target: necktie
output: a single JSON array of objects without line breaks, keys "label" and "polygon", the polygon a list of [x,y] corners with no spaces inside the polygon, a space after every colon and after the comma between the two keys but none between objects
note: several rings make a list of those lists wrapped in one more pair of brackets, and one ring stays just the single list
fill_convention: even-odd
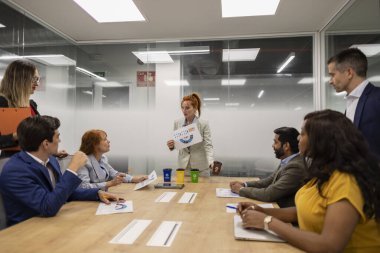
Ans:
[{"label": "necktie", "polygon": [[46,167],[48,171],[51,182],[53,186],[54,189],[56,184],[56,179],[54,171],[52,166],[49,162],[48,164],[47,162]]}]

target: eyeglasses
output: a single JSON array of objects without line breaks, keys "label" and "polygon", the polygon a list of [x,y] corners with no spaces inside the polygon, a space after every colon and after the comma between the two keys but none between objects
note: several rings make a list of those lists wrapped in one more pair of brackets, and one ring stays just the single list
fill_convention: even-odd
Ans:
[{"label": "eyeglasses", "polygon": [[38,76],[34,76],[32,79],[32,83],[39,84],[40,82],[40,77]]}]

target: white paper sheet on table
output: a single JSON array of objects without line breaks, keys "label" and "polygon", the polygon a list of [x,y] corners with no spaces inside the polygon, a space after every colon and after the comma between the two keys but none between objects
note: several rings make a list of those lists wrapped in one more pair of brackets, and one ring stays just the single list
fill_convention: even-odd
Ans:
[{"label": "white paper sheet on table", "polygon": [[134,242],[143,232],[149,225],[152,221],[153,220],[144,220],[134,219],[118,234],[110,241],[110,243],[117,244],[133,244]]},{"label": "white paper sheet on table", "polygon": [[185,192],[182,196],[180,200],[179,199],[178,203],[193,203],[197,195],[197,193],[193,192]]},{"label": "white paper sheet on table", "polygon": [[202,141],[202,138],[199,131],[196,123],[194,123],[178,129],[173,132],[173,139],[175,143],[175,148],[178,150],[191,146],[198,143]]},{"label": "white paper sheet on table", "polygon": [[99,203],[99,205],[96,212],[96,215],[104,215],[120,213],[128,213],[133,212],[133,202],[131,201],[126,201],[122,203],[110,202],[112,203],[108,205],[104,203]]},{"label": "white paper sheet on table", "polygon": [[149,173],[148,179],[145,180],[139,183],[137,183],[134,189],[135,190],[141,189],[142,188],[148,185],[153,182],[157,179],[157,175],[154,169],[150,174]]},{"label": "white paper sheet on table", "polygon": [[[229,213],[236,213],[237,210],[232,208],[229,208],[228,206],[237,208],[238,203],[227,203],[226,206],[226,212]],[[273,204],[269,203],[264,203],[262,204],[257,204],[260,206],[264,208],[274,208]]]},{"label": "white paper sheet on table", "polygon": [[264,230],[252,229],[246,229],[242,227],[242,221],[240,216],[235,214],[234,219],[234,235],[235,239],[242,240],[251,240],[262,241],[281,242],[285,242],[285,241],[278,237],[275,233],[271,231],[269,232]]},{"label": "white paper sheet on table", "polygon": [[237,194],[231,191],[231,189],[227,188],[216,188],[216,195],[217,197],[232,198],[236,198],[240,197],[239,194]]},{"label": "white paper sheet on table", "polygon": [[153,246],[170,247],[175,238],[176,235],[182,223],[183,222],[175,221],[163,221],[150,239],[147,244],[147,246]]},{"label": "white paper sheet on table", "polygon": [[176,195],[176,192],[165,192],[161,194],[155,201],[156,202],[170,202],[172,198]]}]

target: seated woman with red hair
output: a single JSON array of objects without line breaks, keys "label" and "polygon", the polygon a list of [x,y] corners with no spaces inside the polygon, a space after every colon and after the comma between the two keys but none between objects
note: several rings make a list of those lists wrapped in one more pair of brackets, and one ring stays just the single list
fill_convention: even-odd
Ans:
[{"label": "seated woman with red hair", "polygon": [[78,177],[82,179],[81,188],[98,188],[102,190],[106,190],[110,187],[118,185],[122,183],[137,183],[147,179],[147,176],[138,177],[134,177],[125,173],[119,172],[109,165],[107,157],[103,155],[110,150],[110,142],[107,138],[106,132],[102,130],[90,130],[83,135],[80,150],[88,156],[88,160],[85,166],[78,170]]}]

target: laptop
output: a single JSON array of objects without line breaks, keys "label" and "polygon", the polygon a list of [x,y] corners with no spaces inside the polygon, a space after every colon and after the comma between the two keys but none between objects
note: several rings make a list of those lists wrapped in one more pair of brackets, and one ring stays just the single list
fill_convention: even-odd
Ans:
[{"label": "laptop", "polygon": [[240,240],[253,240],[258,241],[279,242],[286,242],[280,238],[276,235],[275,236],[274,232],[270,233],[264,230],[252,229],[246,229],[242,227],[242,221],[240,216],[235,214],[234,219],[234,235],[235,239]]},{"label": "laptop", "polygon": [[159,183],[153,186],[156,188],[159,189],[180,189],[184,188],[184,184],[168,183]]}]

